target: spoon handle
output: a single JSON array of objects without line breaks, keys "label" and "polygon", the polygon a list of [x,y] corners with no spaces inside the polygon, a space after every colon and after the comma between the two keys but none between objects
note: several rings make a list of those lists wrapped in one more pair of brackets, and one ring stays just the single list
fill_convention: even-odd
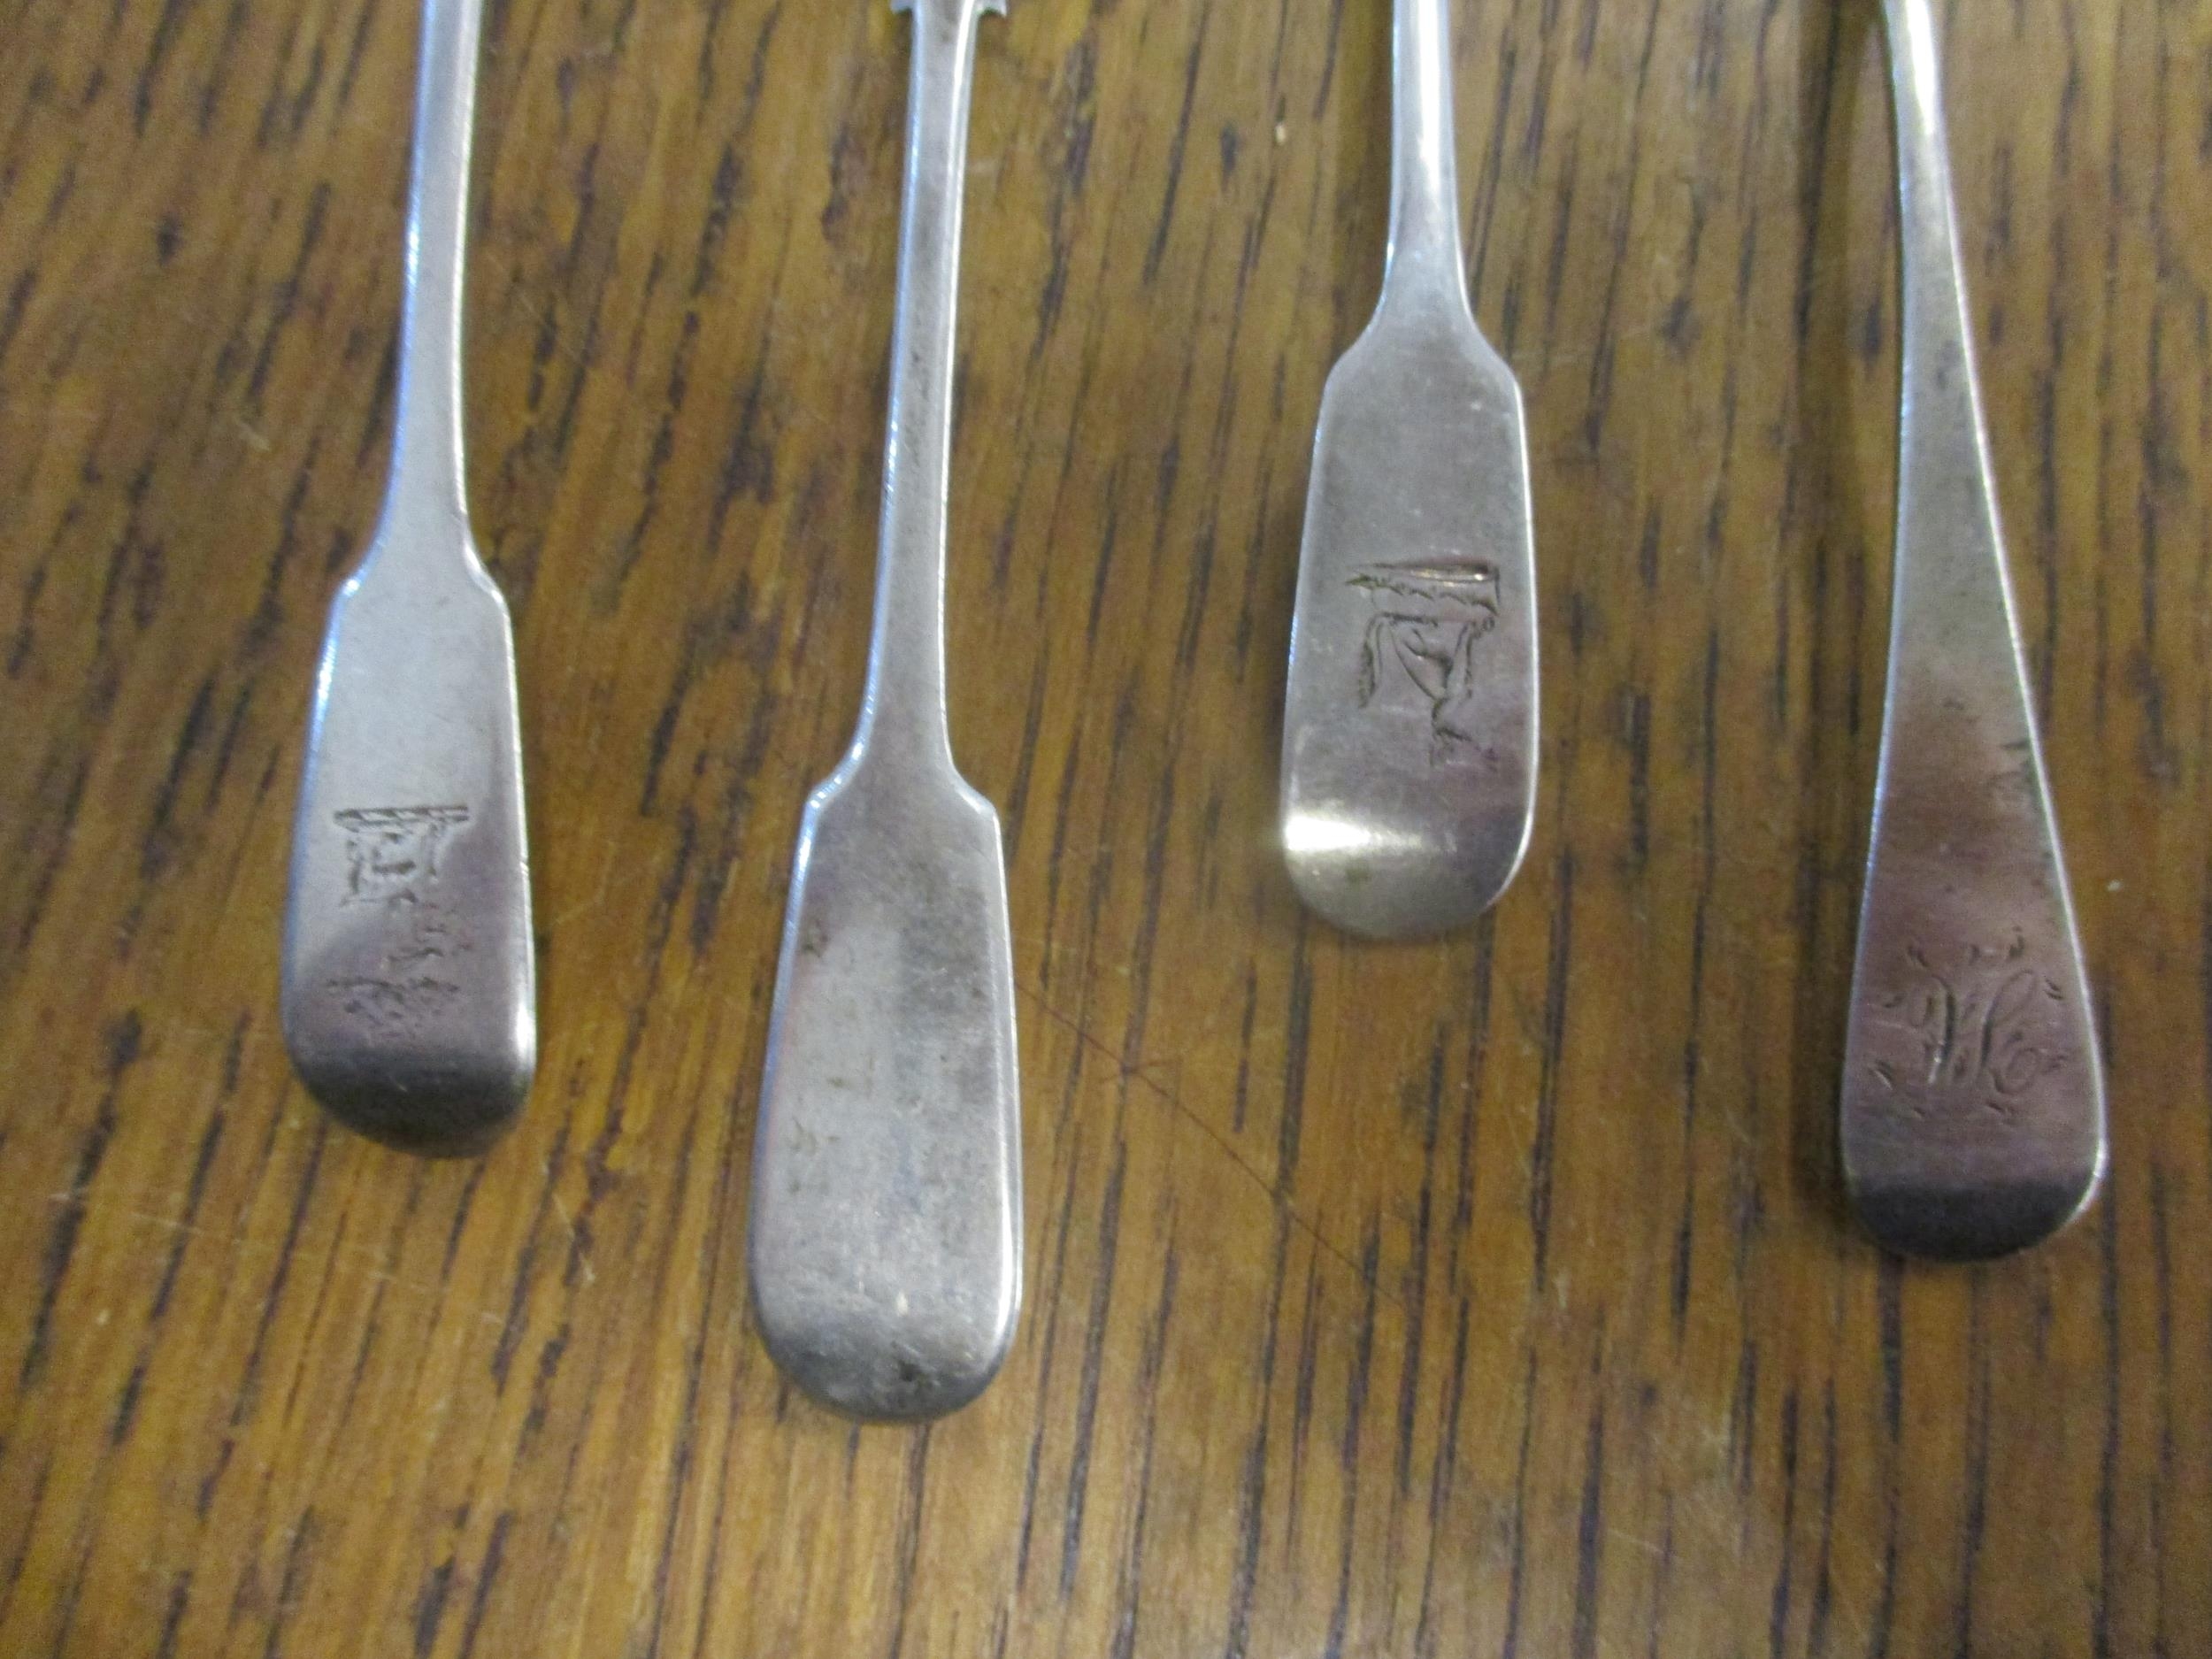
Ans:
[{"label": "spoon handle", "polygon": [[381,521],[370,549],[334,603],[319,668],[294,839],[281,979],[287,1046],[304,1082],[341,1119],[368,1135],[419,1153],[479,1151],[508,1125],[528,1087],[535,1061],[534,979],[513,644],[506,604],[477,557],[465,517],[461,350],[470,146],[482,0],[425,0],[395,444]]},{"label": "spoon handle", "polygon": [[906,0],[914,16],[908,159],[873,645],[864,710],[846,760],[808,801],[793,872],[757,1127],[748,1249],[754,1308],[764,1340],[783,1371],[816,1400],[861,1418],[927,1419],[959,1408],[986,1387],[1006,1357],[1021,1301],[1021,1165],[1012,955],[1003,853],[995,809],[960,778],[950,754],[945,705],[944,582],[961,202],[975,30],[985,0]]},{"label": "spoon handle", "polygon": [[1904,1253],[1955,1258],[1988,1257],[2030,1245],[2065,1225],[2093,1196],[2105,1163],[2104,1090],[2088,992],[2009,589],[1957,245],[1932,21],[1924,0],[1885,0],[1897,121],[1902,235],[1903,389],[1893,629],[1881,757],[1845,1058],[1841,1133],[1847,1183],[1861,1217],[1883,1244]]},{"label": "spoon handle", "polygon": [[1533,818],[1538,746],[1537,588],[1525,413],[1517,381],[1476,325],[1463,269],[1455,165],[1449,0],[1395,0],[1393,204],[1386,275],[1374,319],[1330,374],[1317,425],[1285,694],[1279,818],[1286,867],[1304,902],[1335,926],[1364,937],[1402,939],[1437,933],[1469,922],[1499,898],[1524,859]]}]

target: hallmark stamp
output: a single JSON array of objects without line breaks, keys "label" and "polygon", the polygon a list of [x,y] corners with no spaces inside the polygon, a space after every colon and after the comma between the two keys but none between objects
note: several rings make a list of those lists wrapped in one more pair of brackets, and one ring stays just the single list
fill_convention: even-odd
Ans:
[{"label": "hallmark stamp", "polygon": [[391,901],[386,915],[373,926],[377,956],[359,970],[325,981],[347,1017],[396,1035],[411,1033],[446,1016],[459,1002],[469,971],[467,963],[474,946],[461,918],[447,904],[431,898]]},{"label": "hallmark stamp", "polygon": [[1430,718],[1432,764],[1441,764],[1471,748],[1479,740],[1474,667],[1479,642],[1496,628],[1500,617],[1499,573],[1488,561],[1468,560],[1367,565],[1349,578],[1347,585],[1367,592],[1373,609],[1365,630],[1357,668],[1357,706],[1367,708],[1391,686],[1409,687],[1426,703]]},{"label": "hallmark stamp", "polygon": [[428,972],[392,977],[354,976],[332,979],[326,983],[347,1018],[395,1035],[410,1035],[451,1008],[461,995],[461,985]]},{"label": "hallmark stamp", "polygon": [[348,883],[345,904],[419,902],[424,887],[438,879],[440,854],[452,831],[470,819],[466,806],[349,809],[334,813],[334,821],[347,835]]},{"label": "hallmark stamp", "polygon": [[1971,944],[1952,963],[1939,964],[1917,943],[1908,945],[1909,982],[1879,1002],[1884,1024],[1901,1040],[1900,1057],[1870,1063],[1872,1076],[1902,1109],[1918,1117],[1972,1108],[2008,1118],[2038,1082],[2067,1064],[2074,1056],[2063,1044],[2065,995],[2058,983],[2026,962],[2026,937],[2018,933],[2002,949]]}]

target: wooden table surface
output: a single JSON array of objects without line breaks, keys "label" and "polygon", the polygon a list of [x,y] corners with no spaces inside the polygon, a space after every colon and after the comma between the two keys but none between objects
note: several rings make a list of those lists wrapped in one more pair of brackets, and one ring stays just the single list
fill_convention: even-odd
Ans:
[{"label": "wooden table surface", "polygon": [[797,810],[850,732],[866,649],[909,30],[879,0],[500,0],[487,27],[468,363],[477,528],[517,612],[541,935],[542,1066],[519,1130],[478,1163],[410,1162],[335,1130],[289,1079],[274,1016],[277,930],[305,707],[326,601],[373,526],[388,448],[415,15],[404,0],[0,0],[0,1652],[11,1655],[2201,1655],[2212,1652],[2211,881],[2212,12],[2187,2],[1945,6],[1962,224],[2016,575],[2110,1063],[2116,1156],[2102,1204],[2039,1254],[1971,1271],[1886,1261],[1840,1211],[1832,1118],[1886,647],[1897,372],[1890,142],[1874,5],[1513,0],[1460,6],[1461,168],[1478,314],[1523,377],[1532,423],[1546,666],[1541,811],[1519,883],[1471,934],[1417,948],[1358,945],[1301,916],[1271,839],[1279,700],[1309,452],[1322,380],[1375,296],[1386,178],[1388,7],[1185,0],[1016,0],[979,54],[950,602],[957,751],[1006,823],[1025,1091],[1027,1305],[1014,1358],[980,1404],[930,1429],[854,1429],[782,1387],[752,1328],[741,1261],[757,1082]]}]

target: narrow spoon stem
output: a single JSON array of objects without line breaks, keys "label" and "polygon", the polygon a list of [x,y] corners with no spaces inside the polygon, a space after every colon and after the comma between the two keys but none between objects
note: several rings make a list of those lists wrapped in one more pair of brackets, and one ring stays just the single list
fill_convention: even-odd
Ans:
[{"label": "narrow spoon stem", "polygon": [[868,687],[857,743],[865,745],[879,731],[900,748],[918,745],[949,765],[950,748],[946,709],[945,582],[957,330],[957,290],[976,19],[976,0],[924,0],[914,8],[908,143],[874,619]]},{"label": "narrow spoon stem", "polygon": [[[399,353],[396,426],[388,502],[432,508],[466,518],[463,382],[465,271],[472,132],[483,0],[425,0]],[[403,547],[421,550],[424,541],[407,538]]]},{"label": "narrow spoon stem", "polygon": [[1457,196],[1448,0],[1395,0],[1394,35],[1394,70],[1392,219],[1386,278],[1448,274],[1463,287],[1462,234]]}]

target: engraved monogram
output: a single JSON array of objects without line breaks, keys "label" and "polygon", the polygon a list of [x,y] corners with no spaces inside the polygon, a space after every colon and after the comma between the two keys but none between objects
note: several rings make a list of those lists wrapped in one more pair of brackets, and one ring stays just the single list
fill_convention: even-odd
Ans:
[{"label": "engraved monogram", "polygon": [[1918,943],[1907,946],[1910,982],[1879,1002],[1887,1026],[1906,1041],[1911,1055],[1902,1064],[1885,1058],[1870,1064],[1873,1076],[1901,1107],[1917,1116],[1973,1106],[1999,1116],[2009,1116],[2039,1081],[2072,1059],[2054,1017],[2064,1008],[2064,994],[2057,983],[2027,963],[2025,936],[2017,933],[2003,949],[1970,945],[1954,964],[1938,964]]},{"label": "engraved monogram", "polygon": [[1430,760],[1440,765],[1478,743],[1475,655],[1479,641],[1494,630],[1499,621],[1499,578],[1495,567],[1485,560],[1469,560],[1369,565],[1349,577],[1348,586],[1366,591],[1374,607],[1363,636],[1357,672],[1358,706],[1368,708],[1393,678],[1413,687],[1428,703],[1431,727]]}]

